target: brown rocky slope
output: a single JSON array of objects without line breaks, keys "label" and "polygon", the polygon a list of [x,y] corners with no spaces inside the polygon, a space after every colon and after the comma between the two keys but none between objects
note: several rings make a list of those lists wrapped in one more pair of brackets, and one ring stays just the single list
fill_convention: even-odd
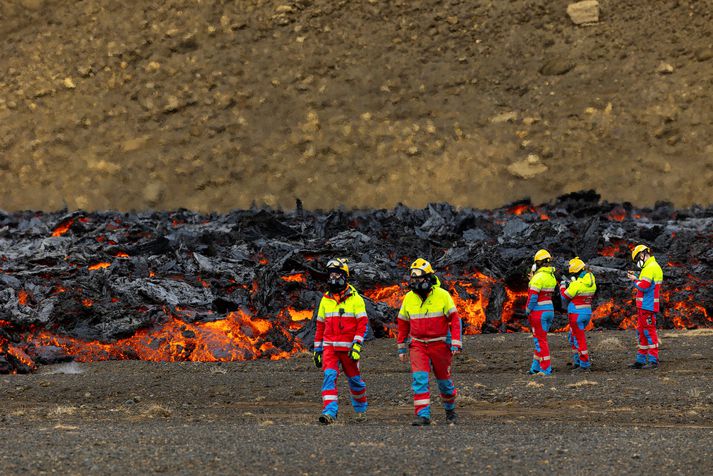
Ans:
[{"label": "brown rocky slope", "polygon": [[713,17],[709,2],[689,0],[602,0],[600,22],[578,27],[567,17],[567,0],[460,1],[414,0],[269,0],[220,1],[180,0],[123,2],[116,0],[4,0],[0,7],[0,208],[8,210],[74,208],[97,209],[189,208],[200,210],[224,210],[259,203],[290,208],[298,196],[308,208],[391,206],[399,202],[418,207],[430,201],[447,201],[462,206],[491,207],[529,195],[538,202],[572,190],[595,188],[608,200],[627,200],[643,206],[664,198],[680,205],[713,203]]}]

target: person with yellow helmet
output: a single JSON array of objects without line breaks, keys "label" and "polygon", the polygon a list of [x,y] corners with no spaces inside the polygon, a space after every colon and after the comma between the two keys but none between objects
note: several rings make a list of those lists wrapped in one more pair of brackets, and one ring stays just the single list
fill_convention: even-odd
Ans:
[{"label": "person with yellow helmet", "polygon": [[656,326],[656,316],[660,309],[660,291],[663,280],[663,272],[648,246],[639,243],[632,251],[631,257],[637,267],[641,269],[639,276],[630,270],[627,274],[628,278],[633,281],[636,294],[638,349],[636,360],[630,367],[635,369],[648,368],[657,368],[659,363],[658,340]]},{"label": "person with yellow helmet", "polygon": [[564,302],[568,303],[567,308],[570,330],[568,338],[574,352],[573,357],[573,364],[575,369],[589,370],[591,366],[585,333],[585,329],[589,325],[592,314],[592,303],[596,288],[596,282],[593,274],[578,256],[569,261],[568,271],[571,276],[570,281],[565,278],[560,282],[560,294]]},{"label": "person with yellow helmet", "polygon": [[550,266],[552,258],[547,250],[541,249],[535,254],[531,277],[529,282],[526,312],[533,336],[535,349],[529,374],[548,375],[552,373],[547,333],[554,319],[554,308],[552,298],[557,282],[554,274],[555,268]]},{"label": "person with yellow helmet", "polygon": [[359,421],[365,420],[367,407],[366,385],[361,376],[359,365],[363,343],[367,328],[368,320],[364,301],[355,288],[348,283],[349,269],[346,258],[334,258],[327,263],[328,279],[328,292],[323,295],[318,308],[313,358],[317,368],[323,368],[324,374],[322,389],[323,410],[318,422],[327,425],[335,422],[338,414],[338,395],[336,383],[340,364],[347,377],[351,396],[351,402]]},{"label": "person with yellow helmet", "polygon": [[455,409],[456,390],[451,377],[452,356],[462,350],[461,331],[461,321],[451,295],[442,287],[430,263],[424,259],[420,258],[411,263],[409,284],[410,292],[405,296],[398,314],[398,330],[397,345],[400,362],[406,362],[409,348],[412,373],[412,388],[414,396],[414,411],[416,418],[412,424],[416,426],[430,425],[431,419],[429,380],[429,372],[432,368],[438,385],[448,424],[454,424],[458,421]]}]

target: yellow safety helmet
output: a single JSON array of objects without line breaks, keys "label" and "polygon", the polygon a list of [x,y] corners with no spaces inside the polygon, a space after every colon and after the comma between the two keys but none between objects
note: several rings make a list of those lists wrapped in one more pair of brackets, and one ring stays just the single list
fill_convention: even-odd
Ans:
[{"label": "yellow safety helmet", "polygon": [[332,270],[337,269],[343,271],[349,278],[349,269],[346,258],[334,258],[329,260],[326,266],[328,270]]},{"label": "yellow safety helmet", "polygon": [[417,277],[428,275],[435,273],[430,263],[424,259],[418,257],[410,266],[410,276]]},{"label": "yellow safety helmet", "polygon": [[579,258],[580,257],[575,257],[569,261],[569,273],[572,274],[578,273],[582,270],[584,269],[585,265],[584,261]]},{"label": "yellow safety helmet", "polygon": [[534,261],[537,262],[545,260],[551,260],[551,255],[548,251],[544,249],[539,249],[534,256]]},{"label": "yellow safety helmet", "polygon": [[638,244],[640,245],[635,246],[631,253],[632,259],[632,261],[636,261],[637,256],[642,252],[645,251],[650,252],[650,248],[647,246],[642,244]]}]

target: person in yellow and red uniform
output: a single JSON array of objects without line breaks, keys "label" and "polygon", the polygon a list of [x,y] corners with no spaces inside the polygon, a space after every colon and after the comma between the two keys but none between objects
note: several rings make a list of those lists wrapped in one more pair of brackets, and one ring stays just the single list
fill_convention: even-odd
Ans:
[{"label": "person in yellow and red uniform", "polygon": [[659,363],[658,340],[656,326],[656,318],[660,308],[660,290],[663,280],[663,272],[647,245],[639,244],[632,251],[632,259],[641,270],[638,277],[631,270],[626,274],[633,281],[636,292],[638,351],[636,361],[629,366],[634,369],[649,368],[657,368]]},{"label": "person in yellow and red uniform", "polygon": [[454,424],[458,421],[455,409],[456,390],[451,377],[452,356],[462,350],[461,330],[461,321],[450,293],[441,287],[430,263],[420,258],[411,264],[409,286],[411,291],[405,296],[398,315],[398,332],[397,343],[399,358],[402,362],[406,362],[409,348],[412,373],[412,387],[414,395],[414,410],[416,417],[412,425],[419,426],[430,425],[431,419],[429,380],[429,371],[433,369],[440,392],[448,424]]},{"label": "person in yellow and red uniform", "polygon": [[552,297],[558,282],[554,275],[555,268],[550,266],[552,257],[547,250],[541,249],[535,255],[531,278],[529,282],[526,311],[533,336],[535,350],[529,374],[548,375],[552,372],[547,334],[554,319],[554,309]]},{"label": "person in yellow and red uniform", "polygon": [[568,271],[571,276],[571,280],[563,279],[560,284],[560,293],[564,302],[568,303],[567,308],[570,330],[568,338],[574,352],[573,357],[574,369],[589,370],[591,366],[585,331],[591,320],[593,298],[596,291],[596,284],[594,276],[578,256],[569,261]]},{"label": "person in yellow and red uniform", "polygon": [[338,258],[329,261],[327,265],[328,277],[328,292],[324,294],[319,304],[313,355],[315,365],[324,370],[322,390],[323,409],[318,421],[324,425],[336,422],[338,411],[338,395],[336,383],[340,365],[347,377],[351,396],[351,402],[359,421],[365,421],[367,406],[366,385],[360,374],[359,363],[368,322],[364,300],[348,282],[349,270],[346,259]]}]

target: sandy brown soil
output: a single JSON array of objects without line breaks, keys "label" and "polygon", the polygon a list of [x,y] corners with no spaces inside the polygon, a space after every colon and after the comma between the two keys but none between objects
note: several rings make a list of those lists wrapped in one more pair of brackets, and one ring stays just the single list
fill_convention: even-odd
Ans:
[{"label": "sandy brown soil", "polygon": [[[487,208],[529,195],[538,202],[576,189],[595,188],[607,199],[647,205],[666,198],[680,205],[712,202],[713,162],[713,19],[709,3],[696,0],[601,0],[601,21],[594,26],[576,27],[566,15],[567,0],[460,1],[416,0],[258,0],[230,2],[175,0],[100,1],[4,0],[0,10],[0,209],[186,208],[220,211],[256,203],[292,207],[299,196],[307,207],[383,207],[402,202],[417,207],[434,200]],[[535,154],[532,165],[512,166]]]},{"label": "sandy brown soil", "polygon": [[590,337],[595,370],[587,375],[573,374],[565,364],[569,354],[563,334],[551,335],[556,373],[550,377],[530,377],[524,374],[531,355],[531,340],[524,334],[467,336],[467,352],[455,365],[455,381],[459,388],[460,426],[445,427],[441,410],[436,409],[432,428],[411,428],[411,400],[408,370],[395,359],[393,340],[383,339],[368,344],[363,365],[371,405],[367,424],[357,424],[345,399],[346,386],[340,378],[341,408],[339,423],[329,428],[318,425],[320,376],[307,354],[285,361],[240,362],[227,364],[116,362],[48,366],[31,375],[0,378],[0,434],[4,435],[0,463],[3,474],[46,473],[155,473],[346,474],[422,474],[444,469],[464,473],[613,474],[634,473],[702,474],[713,461],[710,443],[713,432],[713,330],[662,332],[661,369],[654,371],[632,371],[625,367],[633,358],[634,333],[621,331],[593,332]]}]

